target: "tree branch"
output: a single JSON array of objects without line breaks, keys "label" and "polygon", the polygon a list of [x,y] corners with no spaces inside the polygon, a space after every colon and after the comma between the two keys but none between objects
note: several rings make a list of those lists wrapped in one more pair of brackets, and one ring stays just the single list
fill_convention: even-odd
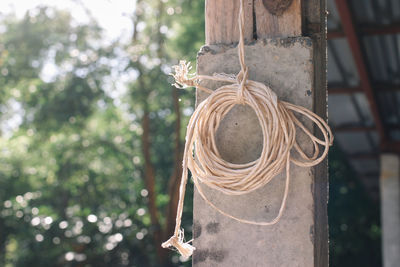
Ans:
[{"label": "tree branch", "polygon": [[181,164],[183,155],[182,154],[182,146],[180,138],[181,118],[178,89],[176,88],[172,88],[172,95],[174,108],[174,112],[176,116],[175,125],[175,129],[174,160],[174,164],[173,171],[170,178],[169,182],[168,193],[170,200],[168,204],[166,213],[167,220],[165,233],[168,237],[173,234],[174,230],[177,207],[179,199],[179,187],[181,179],[182,173],[182,168]]},{"label": "tree branch", "polygon": [[165,258],[165,250],[161,246],[163,239],[163,235],[162,230],[160,226],[158,212],[156,202],[155,177],[154,167],[151,161],[151,155],[150,150],[151,146],[150,137],[150,123],[149,112],[146,103],[142,123],[143,132],[142,137],[142,149],[143,151],[145,168],[144,175],[145,184],[148,191],[148,208],[150,215],[152,225],[154,229],[154,243],[157,253],[160,262],[163,262]]}]

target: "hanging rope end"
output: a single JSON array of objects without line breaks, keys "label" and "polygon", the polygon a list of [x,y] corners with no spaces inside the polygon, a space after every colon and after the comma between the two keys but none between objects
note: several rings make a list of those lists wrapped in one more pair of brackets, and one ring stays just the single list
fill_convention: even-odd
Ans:
[{"label": "hanging rope end", "polygon": [[178,237],[174,235],[168,240],[162,243],[161,247],[166,248],[175,247],[178,251],[183,257],[188,258],[192,255],[194,250],[195,250],[195,247],[189,244],[191,242],[184,242],[183,239],[183,231],[181,231]]},{"label": "hanging rope end", "polygon": [[174,77],[175,81],[175,84],[171,84],[179,89],[183,89],[189,87],[194,87],[197,85],[196,76],[195,74],[190,74],[189,72],[192,68],[190,64],[190,62],[187,62],[183,60],[181,60],[178,65],[173,66],[174,72],[176,73],[169,73]]}]

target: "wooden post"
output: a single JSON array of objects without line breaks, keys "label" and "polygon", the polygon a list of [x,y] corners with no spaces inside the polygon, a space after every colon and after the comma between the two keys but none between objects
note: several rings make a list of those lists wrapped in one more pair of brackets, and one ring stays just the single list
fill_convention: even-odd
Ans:
[{"label": "wooden post", "polygon": [[382,237],[383,267],[392,267],[399,266],[400,258],[400,159],[399,155],[393,154],[382,154],[380,159],[381,161],[380,189],[381,195],[381,213]]},{"label": "wooden post", "polygon": [[[327,161],[313,168],[304,168],[291,165],[291,179],[287,205],[280,222],[272,226],[255,226],[237,222],[220,214],[203,201],[196,190],[194,197],[194,245],[196,249],[193,256],[193,266],[328,266],[327,201]],[[249,78],[269,85],[277,94],[280,99],[309,108],[322,117],[326,118],[326,11],[324,1],[316,0],[245,0],[245,35],[247,43],[245,50],[245,58],[249,71]],[[199,74],[227,73],[237,74],[240,69],[237,54],[238,29],[237,24],[239,1],[233,0],[206,0],[206,45],[200,51],[198,55],[197,69]],[[228,114],[219,127],[216,138],[219,151],[223,159],[236,163],[249,162],[259,157],[263,140],[261,130],[254,112],[248,106],[237,106]],[[268,221],[276,216],[283,195],[284,183],[284,174],[277,176],[263,188],[242,196],[227,196],[217,191],[204,187],[204,191],[210,200],[219,207],[235,216],[245,219],[259,221]],[[299,134],[300,146],[312,152],[312,146]],[[208,96],[198,90],[197,95],[197,104]],[[217,89],[221,84],[206,83],[209,88]],[[308,128],[312,129],[311,123],[305,123]]]}]

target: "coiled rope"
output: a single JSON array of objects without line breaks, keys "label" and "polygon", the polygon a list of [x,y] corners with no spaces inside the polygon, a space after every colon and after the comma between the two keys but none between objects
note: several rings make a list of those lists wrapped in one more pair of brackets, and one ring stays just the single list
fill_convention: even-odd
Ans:
[{"label": "coiled rope", "polygon": [[[182,60],[178,66],[174,66],[175,72],[174,77],[176,81],[175,86],[179,88],[195,87],[210,94],[207,99],[200,103],[192,115],[188,124],[183,159],[183,171],[180,187],[175,230],[174,235],[161,246],[165,248],[174,247],[185,257],[190,257],[195,249],[189,242],[184,242],[184,232],[181,228],[181,220],[185,193],[189,169],[198,192],[207,203],[223,215],[243,223],[266,226],[276,224],[283,214],[288,194],[290,173],[290,162],[303,167],[311,167],[321,162],[326,156],[330,146],[333,142],[333,135],[327,123],[321,118],[306,108],[278,100],[277,95],[267,86],[259,82],[248,80],[248,68],[245,64],[244,57],[244,40],[243,36],[244,20],[244,3],[240,0],[239,24],[240,38],[238,46],[238,52],[241,70],[235,78],[225,74],[218,74],[213,76],[199,75],[189,75],[190,66]],[[258,118],[264,138],[262,151],[259,159],[243,164],[236,164],[228,162],[221,158],[215,142],[215,134],[224,116],[237,104],[248,105],[254,110]],[[283,199],[278,214],[273,220],[266,222],[258,222],[235,217],[222,210],[209,201],[201,187],[201,183],[229,195],[242,195],[258,189],[268,183],[278,174],[284,170],[286,170],[286,179]],[[296,141],[296,127],[302,130],[313,144],[314,150],[313,154],[308,157]],[[302,114],[316,124],[323,136],[322,140],[313,135],[296,117],[294,113]],[[213,91],[200,85],[201,80],[223,81],[229,84]],[[300,157],[300,160],[291,157],[291,150],[295,150]],[[320,152],[320,144],[324,149]]]}]

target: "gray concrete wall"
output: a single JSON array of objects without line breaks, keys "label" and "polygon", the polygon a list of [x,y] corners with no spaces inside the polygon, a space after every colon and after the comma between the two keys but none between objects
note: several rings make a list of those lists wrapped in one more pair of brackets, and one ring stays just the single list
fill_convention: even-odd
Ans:
[{"label": "gray concrete wall", "polygon": [[381,154],[381,172],[380,181],[381,203],[381,211],[382,239],[383,259],[384,267],[396,267],[400,266],[400,156],[393,154]]},{"label": "gray concrete wall", "polygon": [[[196,249],[193,256],[193,267],[218,266],[222,267],[247,266],[314,266],[314,200],[313,196],[314,178],[313,168],[302,168],[291,164],[291,180],[286,209],[280,222],[272,226],[257,226],[240,223],[222,215],[205,203],[196,190],[194,197],[194,245]],[[277,94],[279,98],[313,110],[313,55],[311,39],[302,37],[285,39],[261,40],[246,47],[246,62],[250,71],[250,79],[262,82],[270,86]],[[230,162],[241,163],[256,159],[260,155],[263,141],[261,130],[254,112],[246,106],[237,106],[225,118],[217,134],[218,149],[223,157]],[[224,210],[238,217],[258,221],[267,221],[273,219],[277,214],[283,195],[285,175],[281,174],[273,179],[270,183],[254,192],[241,196],[228,196],[203,186],[205,192],[211,201]],[[198,74],[229,73],[237,74],[240,69],[236,47],[221,45],[211,45],[202,48],[198,56]],[[312,148],[304,136],[299,135],[300,145],[310,151]],[[199,91],[197,95],[198,103],[208,96]],[[205,83],[214,89],[222,84]],[[310,123],[305,123],[308,128],[312,127]]]}]

